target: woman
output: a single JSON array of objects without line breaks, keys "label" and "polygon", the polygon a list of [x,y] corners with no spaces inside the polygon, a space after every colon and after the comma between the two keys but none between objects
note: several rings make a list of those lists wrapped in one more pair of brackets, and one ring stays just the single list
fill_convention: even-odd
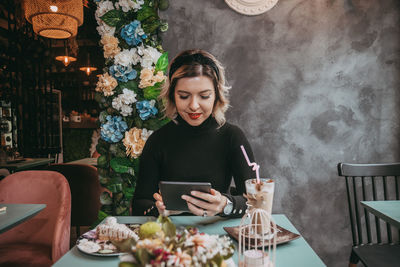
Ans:
[{"label": "woman", "polygon": [[[140,160],[139,176],[134,196],[132,210],[134,215],[143,215],[172,214],[166,210],[158,188],[159,181],[211,182],[212,188],[210,194],[196,191],[190,193],[197,198],[187,195],[181,197],[186,200],[191,213],[201,216],[210,216],[217,215],[235,217],[242,217],[246,209],[245,199],[242,195],[245,191],[244,180],[254,177],[254,173],[248,165],[240,149],[240,145],[244,146],[251,160],[253,160],[253,154],[250,146],[242,131],[236,126],[225,122],[225,113],[229,104],[227,97],[229,88],[225,83],[224,69],[214,56],[202,50],[187,50],[175,57],[170,65],[168,79],[160,95],[164,101],[165,114],[173,120],[153,133],[146,142]],[[233,176],[238,195],[232,196],[228,191]]]}]

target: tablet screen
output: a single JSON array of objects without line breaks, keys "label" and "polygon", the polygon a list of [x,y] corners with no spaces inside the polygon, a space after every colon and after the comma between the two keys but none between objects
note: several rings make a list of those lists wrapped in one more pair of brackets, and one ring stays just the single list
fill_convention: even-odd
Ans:
[{"label": "tablet screen", "polygon": [[160,181],[159,186],[160,191],[165,205],[167,210],[189,211],[186,201],[181,198],[182,195],[191,195],[190,192],[193,191],[199,191],[209,193],[211,188],[211,184],[207,182],[178,182],[164,181]]}]

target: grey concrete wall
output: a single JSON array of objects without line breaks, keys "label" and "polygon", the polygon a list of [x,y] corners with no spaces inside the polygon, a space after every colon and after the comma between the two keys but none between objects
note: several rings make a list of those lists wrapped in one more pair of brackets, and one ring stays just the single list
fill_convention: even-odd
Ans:
[{"label": "grey concrete wall", "polygon": [[164,37],[164,47],[173,56],[183,49],[194,48],[206,49],[215,55],[225,64],[229,82],[231,86],[231,108],[228,113],[229,121],[238,125],[244,130],[253,148],[263,176],[277,178],[274,213],[285,213],[322,259],[329,266],[345,266],[350,252],[351,237],[348,220],[344,181],[337,177],[336,166],[338,162],[391,162],[400,160],[399,146],[400,128],[399,100],[400,70],[400,2],[396,0],[280,0],[273,9],[262,15],[251,17],[240,15],[229,8],[223,0],[170,0],[170,9],[160,15],[169,21],[169,30]]}]

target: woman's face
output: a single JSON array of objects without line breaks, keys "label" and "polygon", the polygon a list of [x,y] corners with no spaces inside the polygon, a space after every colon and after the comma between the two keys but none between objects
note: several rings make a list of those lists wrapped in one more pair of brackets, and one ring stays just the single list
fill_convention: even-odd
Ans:
[{"label": "woman's face", "polygon": [[203,123],[212,113],[215,100],[215,89],[212,81],[209,77],[205,76],[200,76],[196,77],[188,77],[179,79],[175,88],[174,96],[175,100],[176,108],[178,113],[189,125],[193,126],[197,126]]}]

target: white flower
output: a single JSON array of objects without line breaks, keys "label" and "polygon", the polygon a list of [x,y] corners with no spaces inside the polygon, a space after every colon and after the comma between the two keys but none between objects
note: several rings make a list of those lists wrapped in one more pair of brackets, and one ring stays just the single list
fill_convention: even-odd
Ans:
[{"label": "white flower", "polygon": [[149,137],[153,132],[152,130],[148,130],[145,128],[142,129],[141,137],[144,141],[148,141],[147,140]]},{"label": "white flower", "polygon": [[142,45],[141,47],[138,47],[138,54],[142,56],[141,66],[144,68],[152,69],[153,64],[155,65],[162,54],[155,48],[148,46],[145,49]]},{"label": "white flower", "polygon": [[182,267],[186,266],[190,266],[191,262],[191,256],[186,253],[187,252],[182,252],[181,248],[178,247],[175,253],[176,254],[169,255],[168,258],[167,262],[167,266],[182,266]]},{"label": "white flower", "polygon": [[131,115],[133,110],[133,108],[127,105],[122,105],[121,108],[121,115],[125,117]]},{"label": "white flower", "polygon": [[103,1],[98,4],[95,14],[95,17],[98,23],[99,24],[100,24],[99,21],[103,21],[101,19],[101,17],[109,11],[115,9],[113,4],[112,1],[106,0],[107,1]]},{"label": "white flower", "polygon": [[108,35],[113,36],[115,33],[115,27],[107,26],[109,25],[105,24],[101,19],[100,21],[98,21],[99,26],[96,28],[100,36]]},{"label": "white flower", "polygon": [[120,0],[116,3],[116,7],[119,8],[121,8],[123,12],[127,12],[133,9],[135,12],[139,10],[144,3],[144,1],[142,0]]},{"label": "white flower", "polygon": [[140,56],[137,53],[137,52],[136,48],[132,48],[130,49],[124,49],[119,53],[115,56],[114,61],[115,59],[115,64],[118,64],[126,67],[133,64],[134,65],[138,64],[141,60]]},{"label": "white flower", "polygon": [[137,101],[136,98],[136,94],[132,91],[126,88],[124,88],[122,94],[118,95],[119,96],[113,99],[112,104],[113,108],[120,111],[121,115],[125,117],[131,115],[133,110],[134,109],[130,106]]},{"label": "white flower", "polygon": [[123,94],[120,95],[122,102],[127,105],[135,103],[137,101],[136,98],[136,93],[133,91],[126,88],[123,89]]}]

